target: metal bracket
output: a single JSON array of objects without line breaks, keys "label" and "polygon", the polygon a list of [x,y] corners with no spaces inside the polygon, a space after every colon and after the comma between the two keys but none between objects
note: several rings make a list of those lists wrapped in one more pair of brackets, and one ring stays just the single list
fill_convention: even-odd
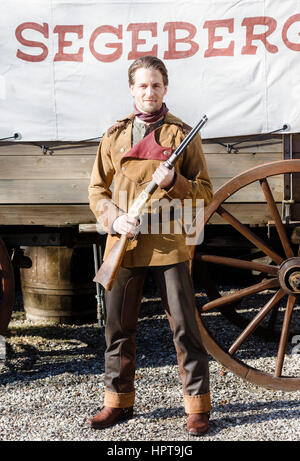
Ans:
[{"label": "metal bracket", "polygon": [[22,138],[22,137],[21,133],[17,132],[15,133],[11,136],[3,138],[0,139],[0,141],[4,141],[12,139],[17,140],[23,139]]},{"label": "metal bracket", "polygon": [[290,223],[291,219],[291,205],[295,203],[295,201],[291,199],[289,200],[283,200],[282,203],[283,207],[282,212],[283,221],[288,225]]}]

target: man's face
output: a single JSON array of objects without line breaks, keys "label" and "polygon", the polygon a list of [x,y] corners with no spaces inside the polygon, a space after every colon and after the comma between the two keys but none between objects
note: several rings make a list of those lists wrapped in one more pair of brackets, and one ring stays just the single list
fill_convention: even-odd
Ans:
[{"label": "man's face", "polygon": [[153,113],[157,111],[162,107],[163,99],[167,91],[167,86],[164,85],[163,79],[162,75],[159,70],[152,68],[140,68],[136,70],[134,77],[134,84],[130,86],[130,89],[135,101],[137,108],[141,111],[147,113]]}]

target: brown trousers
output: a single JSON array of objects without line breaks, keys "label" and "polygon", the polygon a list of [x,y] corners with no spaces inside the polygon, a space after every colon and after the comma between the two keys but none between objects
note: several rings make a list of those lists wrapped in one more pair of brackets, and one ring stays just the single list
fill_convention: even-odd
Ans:
[{"label": "brown trousers", "polygon": [[[183,388],[185,407],[187,413],[197,413],[210,411],[208,355],[202,344],[195,316],[195,308],[194,291],[187,262],[165,266],[152,266],[151,269],[161,292],[162,300],[173,334],[173,339],[176,350]],[[145,267],[126,268],[122,267],[111,291],[106,293],[106,326],[105,335],[106,339],[105,368],[106,405],[120,407],[132,406],[134,399],[134,381],[136,365],[136,331],[144,281],[149,268]]]}]

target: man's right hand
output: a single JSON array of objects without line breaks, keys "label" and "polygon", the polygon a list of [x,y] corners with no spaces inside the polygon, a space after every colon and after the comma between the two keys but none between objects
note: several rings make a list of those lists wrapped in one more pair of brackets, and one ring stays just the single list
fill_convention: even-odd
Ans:
[{"label": "man's right hand", "polygon": [[132,238],[135,236],[136,228],[139,223],[136,219],[131,217],[127,214],[123,214],[117,218],[116,219],[113,224],[113,228],[115,232],[122,235],[126,235],[127,238]]}]

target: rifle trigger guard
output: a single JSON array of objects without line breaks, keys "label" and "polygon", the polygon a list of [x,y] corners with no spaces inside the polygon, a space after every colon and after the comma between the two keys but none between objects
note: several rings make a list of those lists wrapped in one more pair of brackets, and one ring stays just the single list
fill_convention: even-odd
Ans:
[{"label": "rifle trigger guard", "polygon": [[138,219],[139,223],[140,224],[136,226],[135,232],[133,237],[128,239],[129,241],[133,241],[136,240],[141,228],[143,220],[141,216]]}]

